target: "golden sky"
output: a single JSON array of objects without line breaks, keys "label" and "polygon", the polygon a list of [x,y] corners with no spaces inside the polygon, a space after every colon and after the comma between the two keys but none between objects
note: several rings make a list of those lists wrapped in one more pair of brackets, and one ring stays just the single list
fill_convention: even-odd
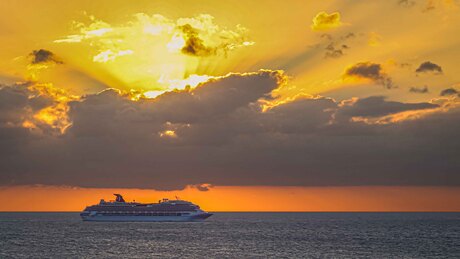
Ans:
[{"label": "golden sky", "polygon": [[272,187],[262,186],[256,187],[218,186],[204,192],[193,188],[186,188],[185,190],[164,192],[159,191],[134,189],[94,189],[69,187],[22,186],[10,188],[0,188],[0,196],[9,198],[9,202],[0,204],[0,211],[81,211],[84,207],[97,203],[100,199],[113,200],[113,193],[122,193],[126,201],[131,201],[151,203],[164,198],[174,199],[176,196],[182,199],[193,201],[203,209],[209,211],[288,211],[292,212],[313,211],[429,211],[460,211],[460,190],[456,188],[430,187],[322,187],[311,188],[291,187]]},{"label": "golden sky", "polygon": [[[20,1],[2,1],[2,9],[8,14],[0,18],[2,50],[0,68],[5,77],[22,78],[30,76],[32,72],[27,68],[28,56],[32,49],[49,49],[65,62],[65,67],[57,66],[49,70],[44,69],[37,73],[37,79],[54,83],[77,94],[97,92],[107,87],[124,89],[161,90],[171,88],[171,80],[181,80],[193,75],[221,76],[231,72],[251,72],[260,69],[281,69],[287,71],[292,80],[291,84],[280,92],[284,95],[333,93],[338,98],[350,97],[350,93],[344,93],[343,89],[354,85],[353,95],[383,94],[398,100],[421,100],[420,95],[408,93],[407,88],[428,86],[430,91],[422,100],[437,96],[438,92],[460,81],[455,70],[455,60],[460,54],[458,47],[460,40],[456,29],[460,21],[457,1],[434,1],[418,1],[414,5],[388,1],[290,1],[286,4],[275,1],[250,1],[243,3],[220,3],[213,1],[138,1],[134,3],[123,1],[78,1],[71,3],[63,3],[59,1],[34,1],[25,3]],[[369,89],[369,82],[358,81],[344,82],[342,76],[345,68],[359,61],[370,61],[381,64],[385,72],[390,74],[398,88],[391,92],[377,87]],[[184,45],[182,32],[176,27],[187,23],[200,30],[198,35],[206,47],[219,49],[217,54],[184,55],[179,49]],[[414,72],[418,65],[427,59],[443,67],[443,76],[432,78],[421,76],[417,77]],[[333,51],[325,49],[332,43]],[[390,12],[393,19],[387,19]],[[425,10],[431,5],[433,9]],[[315,22],[320,24],[316,29]]]},{"label": "golden sky", "polygon": [[[257,200],[276,201],[274,207],[262,205],[253,210],[313,211],[318,210],[458,210],[458,200],[450,197],[458,193],[460,184],[458,155],[460,76],[458,65],[460,57],[460,4],[458,0],[320,1],[89,1],[24,1],[2,0],[0,6],[4,14],[0,18],[0,133],[0,192],[16,197],[10,204],[1,205],[0,210],[25,210],[25,201],[39,194],[46,198],[32,210],[78,210],[81,202],[73,200],[68,207],[52,207],[52,197],[91,199],[121,189],[133,196],[149,197],[147,188],[156,189],[156,196],[168,195],[157,190],[173,190],[214,210],[251,210],[247,205]],[[211,191],[199,192],[194,186],[211,183]],[[291,199],[291,193],[301,198],[302,204],[281,202]],[[251,196],[245,204],[234,200]],[[421,199],[423,193],[430,193],[430,199]],[[76,189],[55,186],[75,186]]]}]

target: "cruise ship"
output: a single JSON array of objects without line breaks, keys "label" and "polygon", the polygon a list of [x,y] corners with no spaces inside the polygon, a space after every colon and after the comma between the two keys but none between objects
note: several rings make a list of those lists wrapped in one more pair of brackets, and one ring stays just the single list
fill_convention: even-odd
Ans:
[{"label": "cruise ship", "polygon": [[80,215],[84,221],[122,221],[161,222],[169,222],[202,221],[211,216],[213,214],[201,210],[199,206],[187,201],[176,198],[176,200],[163,199],[156,203],[148,203],[126,202],[121,194],[113,194],[117,197],[114,201],[106,201],[102,199],[97,205],[87,206]]}]

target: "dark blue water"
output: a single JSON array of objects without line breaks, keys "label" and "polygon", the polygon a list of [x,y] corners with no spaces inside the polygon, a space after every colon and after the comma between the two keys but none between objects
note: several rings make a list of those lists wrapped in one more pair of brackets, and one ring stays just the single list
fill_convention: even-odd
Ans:
[{"label": "dark blue water", "polygon": [[78,213],[0,213],[0,258],[75,258],[79,257],[94,258],[207,258],[310,258],[361,258],[460,258],[460,213],[217,213],[205,222],[187,223],[113,223],[81,222]]}]

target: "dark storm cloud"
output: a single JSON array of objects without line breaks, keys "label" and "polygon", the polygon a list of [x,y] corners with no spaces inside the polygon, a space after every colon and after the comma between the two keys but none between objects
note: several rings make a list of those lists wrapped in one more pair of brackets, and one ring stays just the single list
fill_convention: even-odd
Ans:
[{"label": "dark storm cloud", "polygon": [[183,33],[185,37],[185,41],[186,41],[184,46],[181,50],[181,52],[188,55],[197,56],[208,56],[213,54],[217,51],[213,48],[205,46],[204,42],[199,36],[197,29],[193,28],[190,24],[186,24],[179,27],[179,28]]},{"label": "dark storm cloud", "polygon": [[62,64],[63,62],[58,59],[55,55],[55,54],[50,51],[44,49],[41,49],[37,50],[33,50],[29,55],[31,58],[31,64],[35,64],[50,63]]},{"label": "dark storm cloud", "polygon": [[442,68],[438,65],[429,61],[427,61],[423,63],[416,69],[415,73],[427,73],[442,74],[443,72]]},{"label": "dark storm cloud", "polygon": [[440,94],[440,96],[444,96],[459,95],[460,98],[460,92],[453,88],[448,88],[443,90],[442,90]]},{"label": "dark storm cloud", "polygon": [[[41,134],[22,128],[19,121],[0,124],[0,151],[3,155],[0,160],[0,185],[36,184],[106,187],[154,188],[161,190],[179,189],[189,186],[205,191],[213,185],[325,186],[388,185],[460,185],[459,169],[460,141],[458,134],[460,127],[460,107],[455,103],[450,103],[448,110],[432,103],[405,103],[387,100],[383,97],[371,97],[338,102],[330,98],[300,98],[262,112],[259,101],[271,99],[270,93],[284,81],[283,75],[275,71],[261,71],[257,73],[235,74],[209,81],[195,89],[168,93],[153,99],[133,101],[114,90],[107,90],[70,103],[68,116],[73,125],[62,135]],[[27,114],[32,106],[24,96],[32,96],[27,88],[10,88],[0,92],[0,98],[15,100],[1,107],[1,114]],[[406,112],[418,114],[413,118],[396,122],[370,123],[356,118],[398,117]]]},{"label": "dark storm cloud", "polygon": [[388,75],[384,73],[381,65],[376,63],[368,62],[360,62],[346,69],[345,73],[345,77],[355,77],[369,79],[389,89],[393,88],[395,87],[391,79]]},{"label": "dark storm cloud", "polygon": [[428,93],[429,91],[427,86],[422,86],[424,87],[411,87],[409,88],[409,92],[414,93]]}]

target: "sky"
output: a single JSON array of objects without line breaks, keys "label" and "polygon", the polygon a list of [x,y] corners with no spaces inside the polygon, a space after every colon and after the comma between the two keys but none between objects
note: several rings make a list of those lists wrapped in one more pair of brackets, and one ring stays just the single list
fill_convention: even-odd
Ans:
[{"label": "sky", "polygon": [[2,0],[0,6],[4,13],[0,18],[0,179],[0,195],[11,197],[6,203],[0,204],[0,211],[77,211],[101,198],[109,199],[114,191],[125,193],[128,198],[150,202],[166,197],[176,196],[200,203],[204,209],[215,211],[460,211],[460,71],[458,67],[460,56],[460,0],[320,1],[70,1],[20,1]]}]

